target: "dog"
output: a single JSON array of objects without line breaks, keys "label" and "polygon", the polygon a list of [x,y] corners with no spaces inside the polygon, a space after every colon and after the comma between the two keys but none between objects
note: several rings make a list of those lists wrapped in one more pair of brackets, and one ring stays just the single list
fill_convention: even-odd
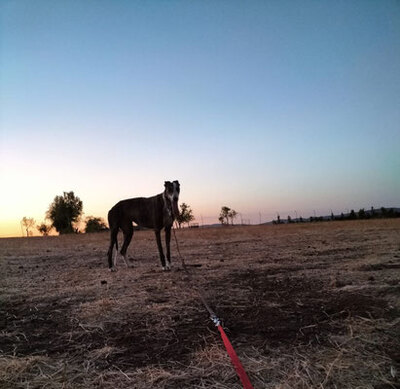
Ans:
[{"label": "dog", "polygon": [[[108,251],[108,265],[110,271],[115,271],[118,253],[118,242],[117,238],[119,230],[121,229],[124,237],[124,241],[120,252],[127,267],[126,256],[127,249],[131,241],[134,231],[132,221],[139,226],[154,230],[161,263],[163,270],[171,270],[171,265],[170,244],[171,234],[171,230],[174,220],[178,217],[179,213],[178,203],[180,191],[180,183],[176,180],[172,182],[165,180],[164,187],[164,192],[148,198],[141,197],[123,200],[112,207],[108,213],[108,220],[110,231],[110,245]],[[167,257],[165,258],[161,241],[161,231],[164,227],[165,232],[166,250]],[[116,253],[113,261],[113,254],[114,244],[116,247]]]}]

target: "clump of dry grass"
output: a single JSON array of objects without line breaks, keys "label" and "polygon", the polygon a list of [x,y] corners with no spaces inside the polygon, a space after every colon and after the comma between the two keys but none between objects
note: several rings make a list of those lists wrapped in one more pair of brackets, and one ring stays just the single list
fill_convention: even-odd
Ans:
[{"label": "clump of dry grass", "polygon": [[86,375],[84,369],[69,362],[62,359],[57,361],[51,358],[40,356],[19,357],[9,356],[2,356],[0,359],[0,383],[2,388],[6,389],[29,388],[47,388],[51,389],[68,388],[85,388]]},{"label": "clump of dry grass", "polygon": [[[254,382],[260,384],[260,388],[267,384],[276,383],[272,386],[277,389],[302,388],[376,388],[380,387],[395,388],[399,387],[398,377],[394,375],[397,370],[395,367],[396,363],[382,349],[383,343],[400,334],[397,320],[391,323],[380,323],[378,334],[375,321],[364,318],[351,318],[345,321],[349,328],[346,334],[338,336],[334,335],[330,336],[327,345],[303,345],[284,350],[281,348],[269,350],[270,357],[268,361],[262,354],[256,357],[257,362],[263,361],[262,368],[256,375],[251,365],[249,370],[253,372]],[[253,350],[255,356],[258,350]]]}]

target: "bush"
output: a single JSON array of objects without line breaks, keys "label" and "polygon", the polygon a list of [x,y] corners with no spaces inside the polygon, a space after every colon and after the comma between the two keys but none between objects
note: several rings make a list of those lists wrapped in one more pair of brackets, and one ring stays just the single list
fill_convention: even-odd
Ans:
[{"label": "bush", "polygon": [[36,226],[37,230],[44,236],[48,236],[48,235],[52,228],[52,226],[45,224],[47,223],[42,222],[41,224]]},{"label": "bush", "polygon": [[86,219],[86,225],[85,232],[87,233],[100,232],[108,230],[107,226],[102,218],[91,216]]}]

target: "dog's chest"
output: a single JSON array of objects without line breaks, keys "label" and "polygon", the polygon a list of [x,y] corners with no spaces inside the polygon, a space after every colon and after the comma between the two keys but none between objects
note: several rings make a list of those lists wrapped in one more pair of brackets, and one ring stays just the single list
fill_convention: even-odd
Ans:
[{"label": "dog's chest", "polygon": [[170,209],[166,207],[164,208],[163,217],[163,225],[166,226],[172,225],[174,220],[172,213],[172,209],[171,211]]}]

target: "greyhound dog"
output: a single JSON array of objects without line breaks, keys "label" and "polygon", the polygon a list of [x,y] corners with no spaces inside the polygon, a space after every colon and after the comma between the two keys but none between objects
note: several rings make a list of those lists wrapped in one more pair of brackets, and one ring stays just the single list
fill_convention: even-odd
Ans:
[{"label": "greyhound dog", "polygon": [[[172,225],[179,213],[178,204],[180,189],[180,185],[177,180],[172,182],[165,180],[164,187],[164,192],[155,196],[147,198],[142,197],[123,200],[117,203],[108,213],[108,219],[111,238],[108,253],[108,262],[110,271],[115,271],[118,252],[118,242],[117,237],[120,228],[124,236],[124,241],[120,252],[127,267],[126,257],[126,253],[134,232],[132,222],[134,222],[139,226],[153,229],[155,232],[158,249],[163,270],[170,270],[171,266],[170,243]],[[165,258],[161,241],[161,231],[164,227],[165,235],[167,255],[167,261]],[[116,245],[116,252],[113,263],[112,257],[114,245]]]}]

